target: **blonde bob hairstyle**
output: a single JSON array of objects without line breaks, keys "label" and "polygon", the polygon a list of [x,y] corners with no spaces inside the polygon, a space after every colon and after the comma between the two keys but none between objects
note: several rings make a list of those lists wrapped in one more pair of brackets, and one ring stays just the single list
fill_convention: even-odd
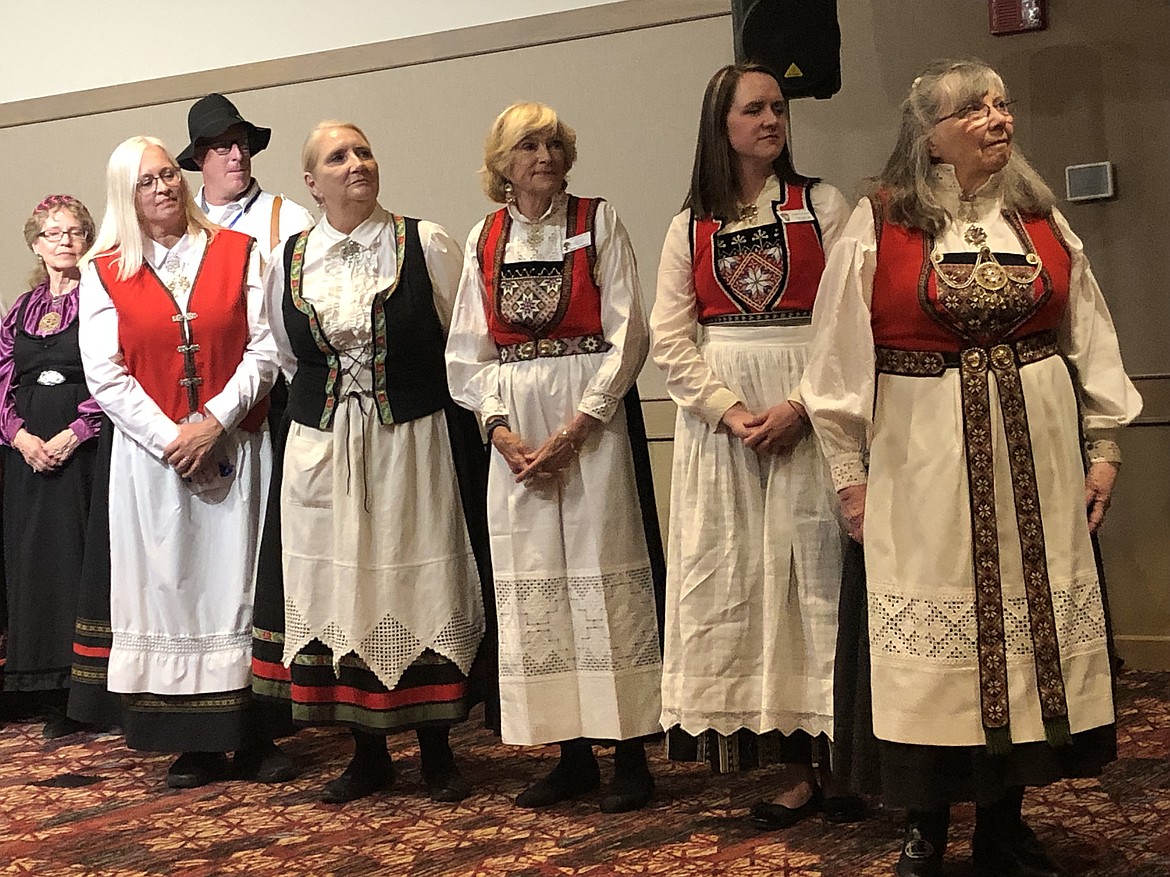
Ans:
[{"label": "blonde bob hairstyle", "polygon": [[523,140],[531,134],[545,134],[554,135],[563,142],[566,162],[566,173],[574,166],[577,156],[575,131],[559,119],[555,110],[548,106],[537,102],[519,102],[507,107],[494,121],[485,139],[484,150],[484,164],[479,172],[484,192],[489,199],[498,203],[506,203],[505,185],[509,182],[507,175],[512,161],[512,150]]},{"label": "blonde bob hairstyle", "polygon": [[[85,236],[85,243],[87,250],[92,244],[95,237],[95,224],[89,211],[81,201],[69,195],[51,195],[42,200],[27,219],[23,231],[25,241],[31,251],[46,222],[54,215],[60,212],[69,213],[81,227]],[[48,273],[43,261],[38,257],[35,267],[29,276],[28,281],[33,289],[48,280]]]},{"label": "blonde bob hairstyle", "polygon": [[[136,204],[137,185],[142,158],[147,148],[156,147],[162,150],[167,161],[178,170],[178,163],[160,139],[148,136],[135,136],[124,141],[115,148],[109,159],[106,177],[107,205],[96,239],[81,261],[83,265],[101,253],[117,252],[118,279],[125,280],[134,275],[142,266],[147,235],[141,225]],[[203,229],[211,237],[219,230],[196,205],[185,177],[180,170],[179,198],[184,207],[187,234]]]},{"label": "blonde bob hairstyle", "polygon": [[[869,197],[884,201],[886,218],[894,223],[936,235],[947,226],[948,214],[931,185],[931,165],[938,161],[931,156],[931,135],[940,119],[970,104],[981,102],[993,90],[1008,97],[1002,78],[993,68],[978,60],[935,60],[915,79],[903,103],[900,129],[894,149],[880,175],[867,181]],[[995,179],[1006,209],[1031,217],[1048,215],[1056,204],[1052,191],[1013,143],[1011,157]]]}]

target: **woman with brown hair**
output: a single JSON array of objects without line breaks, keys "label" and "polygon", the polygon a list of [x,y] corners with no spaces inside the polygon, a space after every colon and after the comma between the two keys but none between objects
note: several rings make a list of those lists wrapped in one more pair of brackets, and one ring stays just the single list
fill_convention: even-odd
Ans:
[{"label": "woman with brown hair", "polygon": [[784,765],[776,797],[752,808],[753,822],[770,829],[789,826],[821,808],[821,794],[813,769],[813,739],[831,736],[833,728],[833,661],[844,543],[824,460],[810,433],[797,388],[812,337],[811,312],[827,253],[842,230],[849,209],[838,190],[795,171],[787,143],[788,105],[775,74],[759,65],[735,65],[715,72],[704,96],[691,185],[683,209],[672,222],[664,244],[651,323],[654,361],[665,371],[668,390],[678,406],[672,484],[662,721],[671,757],[708,762],[719,773],[775,763]]}]

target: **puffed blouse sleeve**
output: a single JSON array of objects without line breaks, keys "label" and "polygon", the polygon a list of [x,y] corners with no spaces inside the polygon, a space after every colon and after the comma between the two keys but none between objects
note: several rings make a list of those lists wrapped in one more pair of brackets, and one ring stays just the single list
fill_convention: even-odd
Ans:
[{"label": "puffed blouse sleeve", "polygon": [[830,467],[835,489],[867,482],[863,457],[872,418],[875,387],[874,349],[870,307],[877,249],[872,212],[868,199],[862,199],[848,220],[838,240],[829,251],[813,311],[813,341],[800,388],[802,399]]},{"label": "puffed blouse sleeve", "polygon": [[602,200],[597,211],[595,230],[598,238],[595,278],[600,290],[602,332],[610,347],[602,356],[598,369],[586,387],[577,409],[606,424],[612,419],[622,398],[634,384],[647,356],[649,347],[649,332],[643,305],[635,255],[626,230],[610,204]]},{"label": "puffed blouse sleeve", "polygon": [[263,281],[264,294],[272,339],[275,347],[278,366],[288,382],[292,381],[298,367],[284,321],[285,269],[285,249],[288,245],[288,238],[273,252],[264,270]]},{"label": "puffed blouse sleeve", "polygon": [[696,317],[696,298],[693,280],[690,237],[691,214],[688,210],[676,215],[668,229],[660,260],[655,299],[650,320],[653,360],[665,374],[667,389],[672,399],[683,409],[699,417],[713,428],[718,426],[724,413],[742,399],[715,375],[697,347],[699,328]]},{"label": "puffed blouse sleeve", "polygon": [[31,290],[21,295],[0,322],[0,440],[11,446],[15,435],[24,427],[24,422],[17,412],[15,404],[15,369],[14,350],[17,327],[16,323],[20,315],[22,303],[32,294]]},{"label": "puffed blouse sleeve", "polygon": [[487,311],[487,295],[477,255],[477,246],[483,223],[479,222],[471,231],[464,251],[463,264],[450,321],[446,350],[446,359],[449,388],[453,399],[459,404],[477,413],[484,423],[494,417],[508,417],[509,412],[499,392],[499,352],[488,330]]},{"label": "puffed blouse sleeve", "polygon": [[419,221],[419,233],[429,277],[431,282],[436,309],[445,332],[449,330],[461,277],[463,258],[456,241],[441,225],[427,221]]},{"label": "puffed blouse sleeve", "polygon": [[178,426],[167,416],[134,377],[125,370],[119,339],[119,320],[116,307],[97,274],[95,267],[91,261],[82,270],[79,293],[79,346],[87,384],[93,397],[120,431],[160,460],[164,460],[164,449],[179,436]]},{"label": "puffed blouse sleeve", "polygon": [[1069,302],[1064,321],[1060,329],[1060,346],[1071,364],[1080,389],[1082,424],[1090,462],[1120,462],[1120,451],[1116,441],[1118,429],[1132,421],[1141,411],[1143,401],[1124,370],[1115,328],[1103,296],[1080,241],[1059,211],[1054,211],[1054,219],[1071,255]]}]

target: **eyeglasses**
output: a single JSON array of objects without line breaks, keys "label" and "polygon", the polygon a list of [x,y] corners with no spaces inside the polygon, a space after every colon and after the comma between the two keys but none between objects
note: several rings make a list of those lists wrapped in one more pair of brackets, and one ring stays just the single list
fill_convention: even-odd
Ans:
[{"label": "eyeglasses", "polygon": [[165,186],[172,187],[180,185],[182,181],[182,174],[178,167],[171,166],[161,169],[157,175],[145,174],[136,181],[136,187],[139,192],[153,190],[157,181],[162,181]]},{"label": "eyeglasses", "polygon": [[221,139],[205,145],[200,145],[198,148],[209,151],[213,151],[218,155],[226,156],[230,153],[233,147],[238,147],[242,155],[249,155],[251,151],[250,143],[246,135],[242,137],[233,139]]},{"label": "eyeglasses", "polygon": [[984,102],[972,103],[965,106],[948,115],[941,117],[936,124],[954,118],[958,118],[967,123],[978,125],[986,123],[990,118],[991,109],[996,110],[1000,115],[1009,118],[1013,117],[1012,108],[1016,104],[1014,100],[999,99],[990,104]]},{"label": "eyeglasses", "polygon": [[51,243],[55,244],[60,242],[63,238],[67,238],[71,241],[74,237],[85,241],[88,237],[88,232],[82,229],[52,229],[50,230],[41,232],[38,236]]}]

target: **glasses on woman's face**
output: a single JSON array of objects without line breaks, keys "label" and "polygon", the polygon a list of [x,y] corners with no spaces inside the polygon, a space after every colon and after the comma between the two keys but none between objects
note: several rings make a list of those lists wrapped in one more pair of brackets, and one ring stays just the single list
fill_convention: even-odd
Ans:
[{"label": "glasses on woman's face", "polygon": [[988,122],[993,108],[1001,117],[1012,118],[1012,108],[1015,103],[1013,100],[999,99],[990,103],[982,102],[973,102],[939,119],[938,124],[953,118],[959,119],[966,123],[974,125],[981,125]]},{"label": "glasses on woman's face", "polygon": [[157,175],[145,174],[136,181],[136,191],[145,192],[154,189],[157,181],[162,181],[165,186],[170,187],[178,186],[182,180],[182,174],[178,167],[171,166],[161,169]]},{"label": "glasses on woman's face", "polygon": [[41,232],[38,236],[49,243],[56,244],[67,238],[70,244],[74,238],[85,241],[88,236],[86,231],[82,229],[76,228],[74,229],[53,229]]}]

